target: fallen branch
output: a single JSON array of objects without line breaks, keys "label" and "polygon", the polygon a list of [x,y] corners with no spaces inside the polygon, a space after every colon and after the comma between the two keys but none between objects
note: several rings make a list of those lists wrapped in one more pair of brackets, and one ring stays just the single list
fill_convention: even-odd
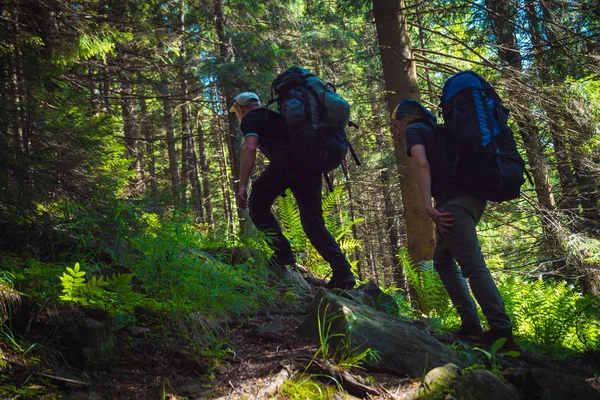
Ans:
[{"label": "fallen branch", "polygon": [[330,363],[325,361],[321,363],[315,360],[309,365],[307,372],[317,375],[326,375],[337,381],[340,386],[349,394],[360,398],[365,398],[369,395],[382,395],[379,391],[374,388],[361,383],[348,371],[338,369]]},{"label": "fallen branch", "polygon": [[293,364],[281,364],[282,368],[271,380],[269,385],[260,390],[256,397],[258,399],[270,399],[275,397],[275,395],[284,383],[288,380],[292,379],[295,374],[296,374],[297,370]]},{"label": "fallen branch", "polygon": [[90,384],[86,382],[67,378],[63,378],[58,376],[37,372],[34,372],[35,374],[46,378],[55,380],[63,382],[70,384],[74,384],[86,386],[89,386]]}]

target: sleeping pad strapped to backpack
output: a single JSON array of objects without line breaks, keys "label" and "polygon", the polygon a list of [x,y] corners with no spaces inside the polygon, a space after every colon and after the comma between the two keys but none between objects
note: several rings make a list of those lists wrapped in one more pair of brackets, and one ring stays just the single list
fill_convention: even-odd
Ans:
[{"label": "sleeping pad strapped to backpack", "polygon": [[441,106],[446,134],[448,135],[449,151],[457,155],[455,178],[457,182],[490,201],[499,202],[519,198],[520,188],[524,182],[524,162],[517,150],[513,134],[507,123],[509,112],[492,86],[483,78],[472,71],[462,71],[449,78],[443,86]]},{"label": "sleeping pad strapped to backpack", "polygon": [[346,156],[348,145],[345,130],[349,123],[350,109],[349,103],[336,93],[333,86],[325,83],[318,77],[306,69],[299,67],[292,67],[281,74],[275,79],[272,85],[272,91],[277,95],[278,108],[285,118],[288,127],[293,148],[293,156],[295,161],[320,172],[326,173],[338,167]]}]

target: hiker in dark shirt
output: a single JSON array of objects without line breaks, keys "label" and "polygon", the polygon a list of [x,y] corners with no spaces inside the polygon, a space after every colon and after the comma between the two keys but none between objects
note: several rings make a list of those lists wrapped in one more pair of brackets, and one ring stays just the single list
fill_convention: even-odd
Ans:
[{"label": "hiker in dark shirt", "polygon": [[[322,213],[322,175],[294,162],[288,130],[284,118],[280,113],[261,107],[258,96],[251,92],[244,92],[235,97],[233,106],[230,111],[235,113],[239,121],[244,140],[241,156],[240,180],[237,194],[240,206],[249,208],[250,218],[259,230],[275,235],[271,244],[274,254],[269,263],[279,265],[295,265],[296,261],[289,242],[283,234],[280,225],[271,211],[271,207],[278,195],[284,194],[289,187],[297,202],[304,231],[314,247],[331,267],[334,274],[325,287],[347,289],[354,287],[355,279],[348,263],[338,244],[326,228]],[[247,192],[247,187],[255,161],[257,148],[261,150],[271,162],[254,183],[249,198]]]},{"label": "hiker in dark shirt", "polygon": [[[486,342],[493,343],[497,338],[506,337],[508,346],[513,344],[512,323],[505,311],[504,302],[487,266],[482,255],[477,236],[476,227],[485,209],[487,202],[457,182],[452,173],[456,161],[446,142],[446,137],[441,129],[436,123],[436,118],[418,102],[413,100],[404,100],[396,108],[392,116],[395,141],[405,138],[408,156],[411,157],[411,167],[415,174],[426,213],[435,222],[437,243],[434,253],[434,265],[461,319],[461,327],[457,333],[458,337],[481,336]],[[469,285],[489,324],[490,330],[484,333],[480,323],[475,303],[469,292]],[[432,196],[435,201],[435,207],[432,201]]]}]

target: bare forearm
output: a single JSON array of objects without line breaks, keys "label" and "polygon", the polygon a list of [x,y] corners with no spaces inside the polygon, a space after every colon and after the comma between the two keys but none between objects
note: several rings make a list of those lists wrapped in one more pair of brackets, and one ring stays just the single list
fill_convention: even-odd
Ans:
[{"label": "bare forearm", "polygon": [[255,163],[256,157],[256,149],[249,148],[245,146],[242,150],[240,164],[240,185],[245,186],[247,185]]},{"label": "bare forearm", "polygon": [[414,165],[413,168],[415,173],[415,177],[417,182],[424,206],[427,207],[432,207],[431,192],[431,182],[430,167],[428,163],[424,164]]}]

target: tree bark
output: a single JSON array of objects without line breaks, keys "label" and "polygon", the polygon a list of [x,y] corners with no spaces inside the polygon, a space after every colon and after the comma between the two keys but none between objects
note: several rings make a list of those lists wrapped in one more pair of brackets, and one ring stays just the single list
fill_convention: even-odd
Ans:
[{"label": "tree bark", "polygon": [[145,99],[141,97],[140,104],[141,111],[140,116],[140,124],[141,136],[143,136],[145,140],[146,162],[147,176],[144,180],[146,184],[146,192],[152,197],[156,197],[158,193],[157,181],[155,164],[154,145],[153,147],[154,137],[154,126],[150,121],[150,117],[148,114],[147,104]]},{"label": "tree bark", "polygon": [[[405,4],[404,0],[374,0],[373,5],[383,71],[387,93],[386,98],[390,115],[395,107],[404,98],[419,100],[416,70],[412,55],[404,11]],[[400,177],[400,187],[406,225],[408,251],[413,261],[417,263],[423,260],[431,260],[433,256],[434,241],[432,221],[426,216],[416,181],[409,168],[409,159],[406,153],[406,142],[394,141],[396,163]]]},{"label": "tree bark", "polygon": [[[537,130],[533,122],[533,112],[526,107],[525,120],[520,123],[525,125],[522,130],[523,138],[533,172],[538,200],[541,206],[541,219],[547,242],[547,248],[550,253],[557,253],[561,256],[565,254],[563,248],[568,240],[568,231],[563,225],[559,218],[551,214],[555,204],[551,191],[546,167],[544,163]],[[521,57],[518,50],[516,34],[513,27],[510,23],[513,12],[510,3],[487,0],[486,2],[493,13],[490,17],[494,27],[501,59],[518,72],[522,71]],[[579,200],[584,208],[584,220],[594,219],[598,215],[597,202],[596,184],[587,177],[584,157],[577,157],[577,145],[573,143],[571,152],[577,187],[580,196]],[[574,249],[575,257],[570,263],[567,259],[568,270],[572,275],[580,277],[584,292],[596,294],[600,294],[600,273],[596,265],[590,265],[580,253],[579,249]],[[529,3],[526,7],[529,20],[533,27],[534,32],[539,32],[535,12],[535,8]],[[563,149],[568,147],[562,142],[563,136],[557,132],[553,132],[552,139],[557,140],[558,148]],[[569,175],[568,171],[563,171],[563,187],[567,187]],[[552,17],[543,1],[541,7],[547,19]],[[547,83],[548,75],[542,73],[542,81]],[[540,40],[532,39],[534,45],[540,46]],[[539,56],[535,62],[540,63],[545,62]],[[553,37],[552,27],[546,30]]]},{"label": "tree bark", "polygon": [[[224,141],[227,141],[222,137],[224,128],[219,130],[219,151],[218,158],[221,175],[220,179],[223,201],[223,208],[225,213],[225,217],[229,233],[234,233],[235,228],[231,198],[231,189],[229,175],[227,168],[226,153]],[[219,122],[222,120],[219,116]],[[219,128],[223,128],[220,125]]]},{"label": "tree bark", "polygon": [[162,98],[163,108],[164,109],[163,118],[166,134],[167,148],[169,164],[169,172],[173,201],[176,206],[180,206],[180,186],[178,164],[178,157],[176,145],[176,139],[173,115],[173,106],[169,91],[169,81],[168,83],[166,72],[161,69],[160,71],[161,75],[160,94]]},{"label": "tree bark", "polygon": [[[222,76],[219,81],[224,99],[226,120],[228,121],[227,127],[228,127],[227,143],[229,152],[229,160],[233,177],[232,186],[234,194],[237,195],[240,175],[240,160],[242,144],[242,138],[239,132],[237,119],[234,114],[229,111],[233,104],[233,98],[235,94],[235,88],[230,85]],[[230,38],[225,31],[225,16],[223,10],[222,0],[214,0],[215,26],[219,44],[219,50],[221,62],[226,63],[234,62],[234,55],[232,43]],[[246,211],[237,205],[237,213],[240,225],[242,231],[247,231],[249,222],[246,218]],[[236,195],[235,197],[236,205],[238,200]]]},{"label": "tree bark", "polygon": [[[386,222],[386,229],[389,241],[389,257],[394,275],[394,280],[396,286],[405,290],[409,290],[403,269],[396,255],[400,252],[400,239],[398,215],[394,205],[392,189],[392,185],[388,168],[383,168],[380,173],[379,177],[381,186],[381,193],[384,206],[384,214]],[[385,138],[380,125],[375,128],[375,141],[377,148],[385,148]],[[381,111],[378,106],[372,106],[372,113],[374,117],[380,114]]]},{"label": "tree bark", "polygon": [[206,150],[204,134],[202,122],[198,120],[197,128],[198,152],[200,160],[200,166],[202,181],[202,187],[203,197],[202,202],[205,209],[205,221],[212,226],[214,225],[214,218],[212,208],[211,189],[209,179],[210,171],[206,155]]},{"label": "tree bark", "polygon": [[121,65],[119,70],[120,92],[121,103],[126,150],[126,157],[133,160],[128,169],[135,171],[135,177],[129,178],[130,195],[135,196],[141,195],[143,191],[142,162],[142,153],[139,145],[136,109],[136,103],[130,68],[129,56],[126,48],[119,47],[119,61]]}]

